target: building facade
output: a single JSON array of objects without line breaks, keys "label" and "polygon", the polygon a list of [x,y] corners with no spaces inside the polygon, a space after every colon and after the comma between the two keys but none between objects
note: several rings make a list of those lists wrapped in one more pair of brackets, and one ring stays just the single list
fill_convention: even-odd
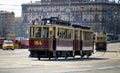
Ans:
[{"label": "building facade", "polygon": [[0,11],[0,37],[8,37],[8,34],[10,34],[14,32],[14,26],[15,20],[15,16],[14,12]]},{"label": "building facade", "polygon": [[70,21],[73,23],[79,23],[81,25],[85,25],[92,26],[92,27],[95,32],[99,32],[104,31],[111,33],[120,34],[120,5],[119,3],[115,3],[115,1],[103,0],[42,0],[34,3],[22,4],[22,15],[24,22],[24,23],[28,23],[32,20],[35,19],[39,19],[47,17],[58,17],[63,20]]}]

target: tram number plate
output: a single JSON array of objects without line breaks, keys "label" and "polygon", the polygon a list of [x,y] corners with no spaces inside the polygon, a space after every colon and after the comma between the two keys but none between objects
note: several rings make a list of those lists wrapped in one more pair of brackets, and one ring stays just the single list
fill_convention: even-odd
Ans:
[{"label": "tram number plate", "polygon": [[35,42],[34,40],[34,45],[42,45],[42,42],[37,40]]}]

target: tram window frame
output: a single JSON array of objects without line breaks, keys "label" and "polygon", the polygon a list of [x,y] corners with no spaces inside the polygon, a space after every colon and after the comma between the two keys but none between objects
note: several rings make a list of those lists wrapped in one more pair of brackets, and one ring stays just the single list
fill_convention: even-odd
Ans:
[{"label": "tram window frame", "polygon": [[56,29],[58,30],[57,33],[58,38],[63,39],[72,39],[72,29],[62,28],[61,29],[60,27]]},{"label": "tram window frame", "polygon": [[73,33],[72,29],[68,29],[67,34],[68,38],[67,36],[67,39],[72,39],[72,35]]},{"label": "tram window frame", "polygon": [[74,38],[77,40],[81,39],[80,38],[79,30],[75,30],[75,34]]},{"label": "tram window frame", "polygon": [[93,41],[93,38],[94,34],[91,30],[90,35],[90,40]]},{"label": "tram window frame", "polygon": [[80,30],[79,33],[79,39],[82,40],[82,30]]},{"label": "tram window frame", "polygon": [[44,21],[40,21],[39,23],[40,25],[44,25]]},{"label": "tram window frame", "polygon": [[[35,36],[34,34],[35,38],[41,38],[42,34],[42,27],[35,27],[35,31],[34,29],[35,33]],[[40,28],[40,34],[39,35],[41,36],[36,36],[39,31]]]},{"label": "tram window frame", "polygon": [[88,41],[92,41],[92,32],[88,31],[83,31],[83,34],[84,40]]},{"label": "tram window frame", "polygon": [[53,27],[53,37],[54,39],[57,38],[57,27]]},{"label": "tram window frame", "polygon": [[[42,32],[44,33],[42,34],[42,38],[49,38],[49,27],[43,27]],[[46,31],[44,28],[47,28],[47,32]],[[46,34],[47,33],[47,34]]]},{"label": "tram window frame", "polygon": [[102,37],[98,37],[100,38],[100,42],[105,42],[106,41],[106,37],[104,36],[100,36]]},{"label": "tram window frame", "polygon": [[49,30],[49,34],[50,36],[48,37],[53,38],[53,31],[51,30]]},{"label": "tram window frame", "polygon": [[98,42],[99,42],[99,37],[97,35],[95,41]]},{"label": "tram window frame", "polygon": [[103,42],[106,42],[107,41],[107,37],[105,35],[103,38]]},{"label": "tram window frame", "polygon": [[51,27],[49,27],[49,38],[55,38],[55,28]]},{"label": "tram window frame", "polygon": [[30,38],[32,38],[34,37],[34,27],[30,27],[30,34],[29,32]]},{"label": "tram window frame", "polygon": [[96,42],[106,42],[107,40],[107,36],[105,35],[100,35],[102,34],[98,35],[95,37]]}]

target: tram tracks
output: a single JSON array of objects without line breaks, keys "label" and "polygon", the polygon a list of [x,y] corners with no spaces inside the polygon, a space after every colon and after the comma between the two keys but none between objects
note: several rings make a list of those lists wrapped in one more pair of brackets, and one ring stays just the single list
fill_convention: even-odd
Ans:
[{"label": "tram tracks", "polygon": [[102,58],[107,58],[111,59],[116,58],[120,56],[120,49],[117,51],[112,51],[100,52],[95,52],[93,56],[93,57]]}]

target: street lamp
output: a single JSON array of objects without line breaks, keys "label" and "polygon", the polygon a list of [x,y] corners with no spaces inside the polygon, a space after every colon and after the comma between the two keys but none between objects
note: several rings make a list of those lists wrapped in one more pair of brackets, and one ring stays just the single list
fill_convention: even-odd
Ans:
[{"label": "street lamp", "polygon": [[70,8],[71,4],[71,0],[69,0],[69,20],[70,22],[70,18],[71,10]]}]

